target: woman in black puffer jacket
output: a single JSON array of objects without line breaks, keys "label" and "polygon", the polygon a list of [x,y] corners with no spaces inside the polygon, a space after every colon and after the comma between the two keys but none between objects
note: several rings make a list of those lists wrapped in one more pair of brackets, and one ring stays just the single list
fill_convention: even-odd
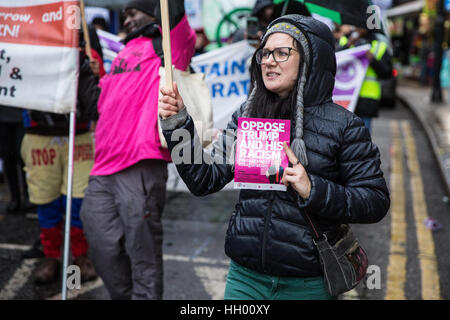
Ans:
[{"label": "woman in black puffer jacket", "polygon": [[[390,205],[389,193],[380,166],[380,155],[361,119],[332,101],[336,64],[333,37],[329,29],[322,23],[312,18],[298,15],[288,15],[277,19],[268,26],[259,49],[254,54],[251,67],[252,86],[249,98],[234,114],[221,139],[215,143],[212,151],[203,150],[194,129],[194,125],[175,86],[174,90],[165,88],[161,89],[160,114],[162,127],[178,171],[191,192],[198,196],[206,195],[220,190],[234,178],[234,154],[226,151],[234,150],[238,118],[243,117],[288,119],[292,120],[291,149],[299,161],[286,171],[283,177],[284,184],[289,185],[287,192],[242,190],[230,222],[226,237],[225,252],[232,259],[225,294],[225,299],[300,299],[304,298],[321,299],[332,298],[327,294],[322,278],[322,271],[309,226],[301,212],[304,208],[315,220],[331,242],[336,241],[340,224],[355,223],[376,223],[386,215]],[[187,130],[194,139],[178,141],[171,141],[172,134],[181,129]],[[175,153],[179,154],[180,150],[191,150],[190,163],[177,161]],[[202,164],[193,164],[195,159],[203,159]]]}]

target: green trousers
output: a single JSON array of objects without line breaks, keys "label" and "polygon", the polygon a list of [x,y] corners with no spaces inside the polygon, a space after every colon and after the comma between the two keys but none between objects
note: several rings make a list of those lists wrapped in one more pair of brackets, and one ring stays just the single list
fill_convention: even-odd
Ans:
[{"label": "green trousers", "polygon": [[325,287],[324,282],[322,277],[299,278],[271,276],[259,273],[248,268],[242,266],[231,260],[227,279],[224,299],[227,300],[335,300],[337,297],[330,296]]}]

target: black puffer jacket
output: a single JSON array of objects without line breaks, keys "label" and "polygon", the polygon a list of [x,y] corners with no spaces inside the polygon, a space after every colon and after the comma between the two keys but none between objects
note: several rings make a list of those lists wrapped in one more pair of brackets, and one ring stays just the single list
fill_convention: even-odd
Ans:
[{"label": "black puffer jacket", "polygon": [[[380,166],[380,155],[361,119],[331,101],[336,65],[332,35],[307,17],[307,24],[299,20],[299,25],[308,38],[312,60],[304,93],[304,135],[309,163],[306,169],[312,184],[310,198],[305,202],[290,186],[287,192],[242,190],[237,204],[230,220],[226,236],[225,251],[228,256],[239,264],[260,272],[272,275],[303,277],[317,276],[322,273],[310,230],[301,212],[303,208],[313,217],[331,241],[335,240],[340,223],[374,223],[385,217],[390,205],[389,193]],[[199,197],[218,191],[234,178],[234,166],[224,158],[222,150],[229,149],[236,139],[233,130],[237,129],[237,121],[243,111],[241,107],[233,116],[221,141],[215,144],[212,153],[202,150],[199,143],[188,141],[170,141],[174,128],[187,129],[193,136],[194,132],[193,120],[184,109],[174,116],[161,122],[170,150],[192,150],[191,159],[205,159],[202,164],[177,164],[177,170],[191,191]],[[220,161],[213,164],[208,160],[211,156]]]},{"label": "black puffer jacket", "polygon": [[14,107],[0,105],[0,123],[21,125],[23,124],[23,120],[22,115],[23,109]]}]

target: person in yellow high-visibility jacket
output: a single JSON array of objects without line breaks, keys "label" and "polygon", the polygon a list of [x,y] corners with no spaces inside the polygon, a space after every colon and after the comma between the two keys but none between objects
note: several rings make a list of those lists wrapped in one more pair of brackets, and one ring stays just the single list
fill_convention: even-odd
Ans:
[{"label": "person in yellow high-visibility jacket", "polygon": [[366,53],[370,63],[361,88],[357,105],[355,109],[355,114],[362,118],[367,128],[371,131],[371,122],[372,118],[377,117],[379,110],[382,93],[380,80],[388,78],[392,76],[392,59],[388,50],[389,44],[377,38],[374,33],[366,29],[358,29],[350,38],[342,37],[339,42],[340,48],[344,49],[367,44],[371,44],[371,49]]}]

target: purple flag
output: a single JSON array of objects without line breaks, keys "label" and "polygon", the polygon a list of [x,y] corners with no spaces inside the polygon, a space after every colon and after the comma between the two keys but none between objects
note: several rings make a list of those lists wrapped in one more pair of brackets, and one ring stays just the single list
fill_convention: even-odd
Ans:
[{"label": "purple flag", "polygon": [[366,56],[366,52],[370,51],[370,45],[366,45],[341,51],[336,53],[337,65],[337,71],[335,81],[335,87],[333,93],[333,98],[334,102],[353,112],[358,101],[360,91],[369,65],[369,61]]}]

